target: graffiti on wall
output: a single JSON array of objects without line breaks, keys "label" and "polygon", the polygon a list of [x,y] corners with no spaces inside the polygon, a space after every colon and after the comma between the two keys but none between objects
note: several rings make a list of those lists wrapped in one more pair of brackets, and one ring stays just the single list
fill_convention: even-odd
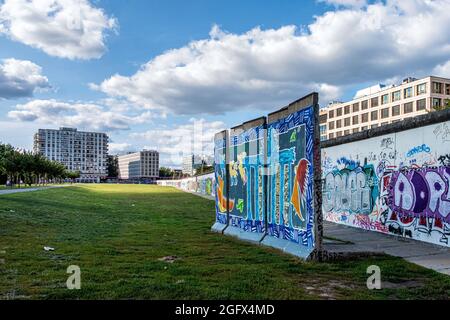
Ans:
[{"label": "graffiti on wall", "polygon": [[215,171],[214,175],[215,179],[214,182],[216,210],[216,222],[224,225],[228,225],[228,214],[229,206],[234,208],[234,203],[232,201],[228,201],[227,194],[226,185],[227,181],[226,164],[226,158],[227,150],[226,152],[227,143],[226,139],[227,138],[223,137],[214,141],[214,147]]},{"label": "graffiti on wall", "polygon": [[363,214],[367,215],[371,213],[375,204],[378,193],[378,183],[373,166],[369,165],[362,166],[358,165],[347,166],[343,169],[330,171],[325,177],[323,195],[323,207],[326,212],[334,211],[335,212],[346,212],[354,214]]},{"label": "graffiti on wall", "polygon": [[268,234],[274,237],[291,241],[311,249],[314,247],[313,231],[314,217],[312,197],[313,189],[313,132],[314,128],[313,121],[313,108],[309,107],[292,114],[287,117],[270,124],[268,128],[268,160],[270,171],[268,182]]},{"label": "graffiti on wall", "polygon": [[391,197],[389,203],[390,209],[394,211],[410,217],[420,217],[424,216],[442,219],[449,223],[450,219],[450,192],[449,188],[450,184],[450,167],[442,167],[438,168],[427,168],[420,170],[412,170],[401,172],[395,172],[392,177],[391,182]]},{"label": "graffiti on wall", "polygon": [[[333,222],[433,243],[449,247],[450,227],[450,164],[446,161],[450,146],[447,140],[449,136],[447,123],[419,128],[376,138],[328,148],[322,150],[323,174],[323,202],[322,206],[325,219]],[[411,139],[412,135],[424,140],[420,143],[415,139]]]},{"label": "graffiti on wall", "polygon": [[234,206],[230,208],[230,225],[241,229],[246,232],[250,232],[265,233],[264,198],[264,177],[263,173],[264,163],[264,157],[265,129],[264,125],[259,125],[239,133],[230,137],[231,145],[231,151],[229,168],[230,176],[230,201],[233,201]]},{"label": "graffiti on wall", "polygon": [[175,187],[184,191],[201,194],[202,195],[214,197],[216,192],[215,185],[215,179],[214,174],[209,174],[207,175],[201,176],[183,179],[181,180],[164,180],[158,181],[158,185],[170,186]]}]

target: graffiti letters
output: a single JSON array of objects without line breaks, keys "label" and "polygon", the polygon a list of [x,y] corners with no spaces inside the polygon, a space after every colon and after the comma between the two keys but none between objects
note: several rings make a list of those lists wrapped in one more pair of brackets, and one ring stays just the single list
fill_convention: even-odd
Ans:
[{"label": "graffiti letters", "polygon": [[346,169],[336,172],[331,172],[326,175],[323,193],[323,207],[325,211],[347,212],[352,213],[367,214],[371,213],[374,205],[373,192],[374,194],[376,175],[375,177],[373,167],[369,166],[365,168],[359,167],[353,170]]},{"label": "graffiti letters", "polygon": [[390,202],[391,209],[407,215],[416,217],[427,216],[439,217],[446,219],[450,217],[450,167],[444,167],[436,169],[432,169],[412,170],[404,172],[400,172],[394,173],[391,183],[392,191],[392,198]]},{"label": "graffiti letters", "polygon": [[438,158],[439,163],[443,166],[450,166],[450,154],[445,154],[447,155],[443,155]]},{"label": "graffiti letters", "polygon": [[412,157],[417,154],[420,153],[424,152],[426,153],[430,153],[431,149],[430,147],[425,144],[424,144],[420,146],[417,146],[408,151],[407,155],[405,156],[410,157]]},{"label": "graffiti letters", "polygon": [[437,139],[443,141],[441,142],[446,142],[450,141],[450,129],[447,124],[448,123],[444,123],[437,126],[436,127],[433,132],[436,138]]}]

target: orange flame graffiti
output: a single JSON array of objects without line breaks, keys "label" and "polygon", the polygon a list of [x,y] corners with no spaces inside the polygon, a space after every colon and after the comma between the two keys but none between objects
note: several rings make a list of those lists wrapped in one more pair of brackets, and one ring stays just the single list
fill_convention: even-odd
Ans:
[{"label": "orange flame graffiti", "polygon": [[308,183],[308,179],[310,167],[310,162],[306,159],[301,159],[296,169],[296,174],[294,182],[294,188],[291,197],[291,202],[295,210],[297,215],[302,221],[306,221],[302,212],[302,207],[304,207],[306,200],[306,194]]},{"label": "orange flame graffiti", "polygon": [[[220,212],[226,212],[227,210],[227,199],[228,198],[224,197],[224,182],[222,178],[223,177],[218,176],[218,181],[219,183],[217,187],[216,188],[217,191],[218,205]],[[230,206],[229,210],[231,211],[233,210],[235,201],[233,200],[229,200],[229,206]]]}]

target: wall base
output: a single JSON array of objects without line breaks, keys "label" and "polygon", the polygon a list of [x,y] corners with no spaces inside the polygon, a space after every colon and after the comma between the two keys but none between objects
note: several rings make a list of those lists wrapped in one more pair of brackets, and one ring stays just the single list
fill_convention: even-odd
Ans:
[{"label": "wall base", "polygon": [[211,228],[211,231],[218,233],[223,234],[225,230],[227,227],[227,225],[216,222]]},{"label": "wall base", "polygon": [[261,243],[261,244],[267,246],[282,250],[284,252],[295,256],[304,260],[308,259],[311,253],[311,250],[303,247],[298,244],[291,242],[292,241],[266,236]]},{"label": "wall base", "polygon": [[262,240],[264,238],[265,234],[261,233],[250,232],[246,232],[239,228],[231,226],[229,226],[224,232],[225,235],[236,237],[242,240],[250,242],[259,244]]}]

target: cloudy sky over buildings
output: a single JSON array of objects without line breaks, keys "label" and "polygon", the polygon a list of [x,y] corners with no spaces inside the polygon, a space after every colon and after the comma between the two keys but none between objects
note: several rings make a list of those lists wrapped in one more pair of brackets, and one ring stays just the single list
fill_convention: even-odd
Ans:
[{"label": "cloudy sky over buildings", "polygon": [[296,1],[290,0],[256,0],[199,0],[193,1],[171,0],[137,0],[131,1],[101,0],[0,0],[0,140],[24,148],[31,149],[33,133],[39,128],[75,127],[81,130],[106,131],[111,139],[111,153],[137,150],[141,148],[158,149],[161,153],[161,165],[180,165],[180,150],[190,150],[194,139],[196,152],[211,152],[213,133],[277,109],[312,91],[319,91],[322,106],[330,101],[351,99],[357,89],[377,83],[396,83],[408,76],[421,77],[431,75],[450,77],[450,34],[447,30],[450,20],[450,0],[391,0],[383,1],[343,0]]}]

